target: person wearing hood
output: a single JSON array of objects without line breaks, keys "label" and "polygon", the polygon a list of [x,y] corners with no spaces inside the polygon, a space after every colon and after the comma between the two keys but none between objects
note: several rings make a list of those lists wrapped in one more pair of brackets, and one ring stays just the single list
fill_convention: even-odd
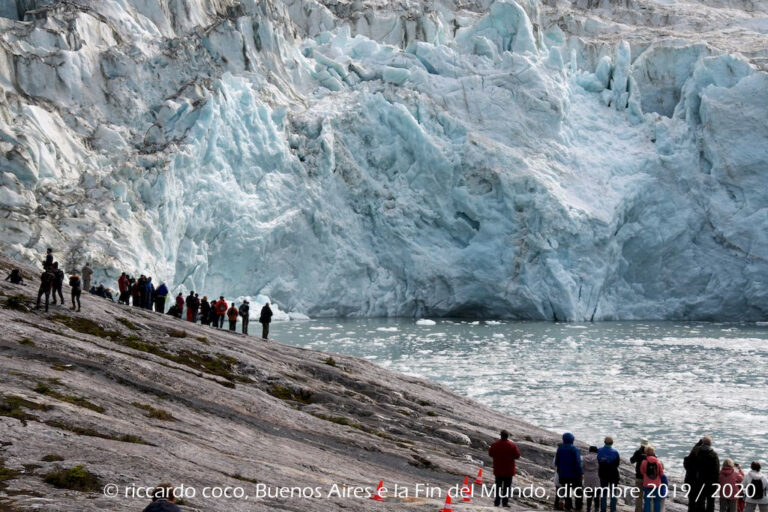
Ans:
[{"label": "person wearing hood", "polygon": [[746,503],[744,512],[754,512],[757,507],[760,512],[768,512],[768,478],[761,473],[761,463],[754,460],[751,464],[751,470],[744,478],[742,483],[743,493]]},{"label": "person wearing hood", "polygon": [[696,497],[695,510],[698,512],[714,512],[715,508],[715,496],[717,493],[717,484],[719,480],[720,466],[718,455],[712,447],[712,440],[708,435],[701,438],[702,444],[696,451],[693,467],[696,475],[695,483],[692,490],[692,495]]},{"label": "person wearing hood", "polygon": [[208,300],[207,296],[204,296],[200,303],[200,313],[201,325],[210,325],[210,313],[211,305]]},{"label": "person wearing hood", "polygon": [[582,506],[581,484],[583,473],[583,469],[581,457],[579,449],[574,445],[575,437],[571,432],[565,432],[562,437],[562,444],[558,447],[555,458],[555,465],[557,469],[560,484],[564,494],[564,509],[567,511],[573,510],[573,496],[575,496],[575,510],[581,510]]},{"label": "person wearing hood", "polygon": [[236,325],[238,317],[238,310],[234,302],[233,302],[227,311],[227,315],[229,323],[229,331],[236,331]]},{"label": "person wearing hood", "polygon": [[635,512],[642,512],[643,508],[642,486],[643,480],[642,475],[640,470],[642,462],[645,460],[645,449],[649,444],[647,439],[641,439],[639,448],[634,453],[630,459],[631,463],[635,464],[635,484],[639,494],[635,501]]},{"label": "person wearing hood", "polygon": [[269,327],[273,314],[268,301],[262,308],[260,314],[259,321],[262,325],[262,338],[266,340],[268,337],[269,331]]},{"label": "person wearing hood", "polygon": [[644,505],[643,512],[651,512],[651,506],[653,506],[653,512],[661,512],[661,494],[660,489],[662,485],[662,478],[664,474],[664,467],[660,460],[656,457],[654,447],[649,445],[645,451],[645,459],[641,464],[641,473],[643,477]]},{"label": "person wearing hood", "polygon": [[599,472],[603,494],[601,497],[600,508],[601,512],[606,512],[608,500],[610,497],[610,512],[616,512],[617,502],[617,497],[615,497],[614,488],[618,486],[620,482],[619,466],[620,464],[620,453],[612,447],[614,442],[612,436],[606,436],[604,440],[604,446],[600,448],[598,452]]},{"label": "person wearing hood", "polygon": [[494,507],[500,507],[509,508],[509,499],[511,490],[512,480],[516,473],[516,460],[521,457],[521,453],[517,445],[513,441],[509,440],[509,432],[503,429],[500,433],[500,439],[496,441],[490,446],[488,454],[493,460],[493,471],[495,479],[494,496]]},{"label": "person wearing hood", "polygon": [[[583,481],[584,490],[586,497],[586,512],[598,509],[598,505],[597,498],[601,484],[599,473],[598,450],[597,446],[590,446],[588,452],[583,459],[584,480]],[[595,506],[592,508],[593,501]]]},{"label": "person wearing hood", "polygon": [[155,292],[155,311],[161,313],[162,313],[166,310],[164,309],[167,296],[168,296],[169,292],[167,285],[162,281]]},{"label": "person wearing hood", "polygon": [[242,332],[244,335],[248,335],[249,313],[249,300],[244,300],[239,309],[239,314],[241,319],[242,327]]},{"label": "person wearing hood", "polygon": [[720,512],[737,512],[739,489],[739,485],[744,479],[744,472],[736,465],[732,459],[728,458],[723,463],[720,473],[718,483],[720,487]]}]

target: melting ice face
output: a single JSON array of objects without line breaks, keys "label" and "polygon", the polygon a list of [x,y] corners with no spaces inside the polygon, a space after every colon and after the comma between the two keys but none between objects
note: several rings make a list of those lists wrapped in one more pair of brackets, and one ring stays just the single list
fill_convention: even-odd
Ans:
[{"label": "melting ice face", "polygon": [[[394,319],[344,321],[341,327],[322,321],[275,325],[274,332],[277,339],[306,347],[364,357],[397,370],[436,381],[507,414],[558,432],[571,431],[583,442],[599,445],[605,435],[612,435],[622,455],[629,457],[642,437],[650,439],[666,466],[678,475],[682,473],[682,459],[701,435],[711,434],[722,461],[726,456],[742,463],[767,458],[765,412],[768,408],[768,373],[768,327],[727,324],[617,323],[573,325],[566,324],[439,321],[434,325]],[[318,327],[328,327],[328,331],[313,331]]]}]

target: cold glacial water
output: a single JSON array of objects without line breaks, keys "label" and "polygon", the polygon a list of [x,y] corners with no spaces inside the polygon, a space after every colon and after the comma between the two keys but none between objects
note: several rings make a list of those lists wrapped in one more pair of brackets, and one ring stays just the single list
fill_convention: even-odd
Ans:
[{"label": "cold glacial water", "polygon": [[649,438],[670,470],[682,474],[682,458],[703,433],[712,435],[722,460],[726,455],[740,462],[768,458],[768,327],[751,324],[665,323],[626,322],[586,324],[438,321],[433,325],[419,325],[412,319],[336,319],[272,324],[274,338],[298,346],[362,357],[397,371],[434,380],[500,411],[557,432],[569,430],[586,442],[597,443],[607,434],[613,435],[622,456],[629,457],[641,437]]}]

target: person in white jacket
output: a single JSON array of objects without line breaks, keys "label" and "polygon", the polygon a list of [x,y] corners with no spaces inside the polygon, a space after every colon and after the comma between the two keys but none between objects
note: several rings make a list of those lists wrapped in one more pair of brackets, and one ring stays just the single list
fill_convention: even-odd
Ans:
[{"label": "person in white jacket", "polygon": [[744,512],[754,512],[756,508],[759,508],[759,512],[768,512],[768,478],[761,473],[761,464],[755,460],[751,465],[751,471],[747,474],[742,482],[744,496],[746,504]]}]

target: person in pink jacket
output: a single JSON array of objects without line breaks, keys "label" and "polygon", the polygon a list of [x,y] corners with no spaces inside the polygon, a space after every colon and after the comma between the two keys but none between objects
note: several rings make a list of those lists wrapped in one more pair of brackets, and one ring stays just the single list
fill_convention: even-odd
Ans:
[{"label": "person in pink jacket", "polygon": [[662,463],[656,458],[654,447],[649,445],[645,450],[646,459],[642,463],[640,469],[643,479],[644,504],[643,507],[644,512],[651,512],[651,505],[653,505],[653,512],[661,512],[662,496],[661,498],[660,488],[662,484],[662,477],[664,474],[664,468]]},{"label": "person in pink jacket", "polygon": [[744,480],[744,473],[741,468],[735,465],[733,460],[726,459],[719,474],[720,494],[720,512],[737,512],[739,485]]}]

